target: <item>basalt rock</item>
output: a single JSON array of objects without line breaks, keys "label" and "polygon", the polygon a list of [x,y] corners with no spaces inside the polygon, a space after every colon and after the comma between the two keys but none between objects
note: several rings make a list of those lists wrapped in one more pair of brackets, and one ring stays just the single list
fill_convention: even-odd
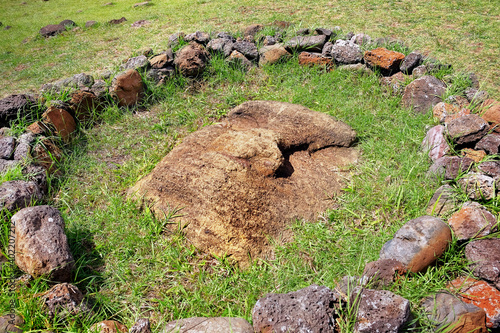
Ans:
[{"label": "basalt rock", "polygon": [[36,100],[33,96],[24,94],[14,94],[0,100],[0,127],[10,127],[10,122],[28,116],[32,109],[36,107]]},{"label": "basalt rock", "polygon": [[312,52],[322,52],[323,47],[326,42],[327,38],[325,35],[316,35],[314,36],[300,36],[294,37],[285,43],[285,47],[286,47],[288,51],[292,52],[294,51],[299,52],[303,51]]},{"label": "basalt rock", "polygon": [[430,201],[426,210],[427,214],[431,215],[440,216],[444,216],[448,214],[453,211],[455,207],[458,202],[457,196],[455,192],[451,186],[446,184],[437,189]]},{"label": "basalt rock", "polygon": [[364,55],[365,64],[366,63],[373,67],[377,67],[386,72],[393,73],[399,71],[400,62],[401,63],[405,57],[404,54],[394,51],[390,51],[384,48],[377,48],[377,49],[366,51]]},{"label": "basalt rock", "polygon": [[242,333],[255,333],[252,327],[244,318],[218,317],[213,318],[199,317],[182,319],[167,323],[166,327],[160,333],[217,333],[221,332]]},{"label": "basalt rock", "polygon": [[422,56],[423,55],[418,52],[412,52],[406,56],[403,60],[400,65],[400,69],[402,73],[408,74],[412,74],[413,69],[419,66],[422,62]]},{"label": "basalt rock", "polygon": [[453,214],[448,221],[448,223],[453,231],[457,240],[468,240],[474,238],[484,237],[497,230],[497,220],[486,208],[475,202],[466,202],[459,211]]},{"label": "basalt rock", "polygon": [[360,47],[358,45],[348,41],[338,40],[331,46],[330,50],[325,50],[323,54],[327,56],[329,55],[334,58],[337,63],[342,64],[353,64],[360,63],[363,58],[363,54]]},{"label": "basalt rock", "polygon": [[499,153],[500,151],[500,134],[496,133],[491,133],[493,134],[489,134],[484,137],[476,144],[475,149],[482,150],[484,150],[487,154],[494,155]]},{"label": "basalt rock", "polygon": [[117,321],[113,320],[105,320],[100,322],[99,322],[91,326],[89,332],[96,333],[128,333],[128,331],[127,327],[123,324]]},{"label": "basalt rock", "polygon": [[423,76],[410,83],[405,89],[403,96],[403,105],[406,107],[411,108],[416,112],[421,113],[425,113],[438,103],[442,101],[442,96],[446,91],[446,86],[443,82],[432,76]]},{"label": "basalt rock", "polygon": [[9,211],[14,211],[28,206],[34,202],[42,199],[42,194],[36,182],[28,182],[20,180],[15,180],[13,181],[6,181],[0,185],[0,209],[5,209]]},{"label": "basalt rock", "polygon": [[272,64],[276,63],[284,59],[288,59],[291,55],[283,46],[282,44],[277,44],[273,45],[265,46],[259,49],[259,65]]},{"label": "basalt rock", "polygon": [[465,256],[470,263],[469,267],[473,270],[473,274],[477,277],[487,281],[495,285],[497,289],[500,289],[500,239],[496,238],[486,239],[477,240],[467,244],[465,251]]},{"label": "basalt rock", "polygon": [[61,283],[63,284],[58,284],[51,288],[43,297],[44,303],[48,310],[50,318],[58,317],[56,318],[62,319],[74,316],[79,316],[81,317],[90,311],[83,299],[83,293],[75,286],[68,283]]},{"label": "basalt rock", "polygon": [[298,105],[269,101],[253,101],[244,103],[231,111],[224,123],[205,127],[187,137],[162,160],[150,174],[141,180],[129,191],[129,195],[153,203],[151,207],[158,216],[163,216],[164,211],[181,209],[177,221],[186,227],[184,231],[192,242],[201,249],[221,255],[225,254],[241,262],[247,262],[250,257],[268,257],[272,252],[268,237],[280,238],[285,241],[292,236],[286,226],[295,218],[313,219],[332,204],[326,197],[338,194],[342,186],[341,176],[343,167],[356,161],[358,152],[349,148],[355,139],[355,133],[349,126],[325,114],[315,112]]},{"label": "basalt rock", "polygon": [[470,173],[457,181],[460,186],[466,193],[471,200],[492,200],[495,196],[495,180],[491,177],[482,174],[474,173]]},{"label": "basalt rock", "polygon": [[183,75],[190,77],[195,77],[201,75],[204,71],[208,63],[209,57],[208,53],[203,46],[192,42],[181,49],[177,52],[175,58],[174,63],[178,68]]},{"label": "basalt rock", "polygon": [[127,106],[129,107],[137,104],[141,99],[144,91],[143,82],[141,77],[137,70],[131,69],[117,75],[113,80],[112,85],[110,91],[111,95],[117,100],[119,106]]},{"label": "basalt rock", "polygon": [[60,24],[50,24],[52,25],[43,26],[45,27],[41,28],[39,32],[42,36],[47,38],[50,37],[54,36],[63,32],[66,31],[66,27]]},{"label": "basalt rock", "polygon": [[451,121],[447,123],[447,133],[450,138],[457,144],[462,144],[473,143],[478,141],[484,136],[485,136],[489,129],[489,126],[487,122],[479,116],[475,114],[469,114],[458,118]]}]

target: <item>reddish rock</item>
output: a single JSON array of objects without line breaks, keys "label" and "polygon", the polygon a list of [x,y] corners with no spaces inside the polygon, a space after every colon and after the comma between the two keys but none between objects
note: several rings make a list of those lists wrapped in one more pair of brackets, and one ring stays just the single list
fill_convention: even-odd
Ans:
[{"label": "reddish rock", "polygon": [[500,132],[500,102],[495,100],[489,99],[487,99],[484,103],[483,101],[482,107],[483,111],[480,112],[482,118],[489,123],[490,123],[496,132]]},{"label": "reddish rock", "polygon": [[119,322],[114,320],[105,320],[91,326],[89,332],[96,333],[128,333],[128,330],[126,326]]},{"label": "reddish rock", "polygon": [[496,133],[491,133],[493,134],[489,134],[484,137],[476,144],[475,149],[478,150],[483,150],[487,153],[491,155],[499,154],[500,150],[500,134]]},{"label": "reddish rock", "polygon": [[393,72],[399,71],[399,67],[405,56],[404,54],[394,51],[390,51],[384,48],[379,48],[364,52],[364,59],[366,63],[373,67],[380,67],[381,69]]},{"label": "reddish rock", "polygon": [[452,95],[447,98],[446,101],[454,105],[460,107],[458,108],[463,109],[469,107],[470,103],[466,98],[458,95]]},{"label": "reddish rock", "polygon": [[43,122],[49,124],[55,128],[56,134],[60,136],[65,142],[69,142],[72,134],[76,131],[76,124],[74,119],[67,111],[51,106],[48,110],[43,113],[42,118]]},{"label": "reddish rock", "polygon": [[256,34],[264,28],[265,27],[261,24],[253,24],[245,28],[243,35],[244,36],[250,36],[255,37]]},{"label": "reddish rock", "polygon": [[113,79],[112,84],[110,91],[111,95],[116,99],[120,107],[129,107],[135,105],[139,102],[142,97],[144,91],[143,82],[138,70],[130,69],[125,72],[119,74]]},{"label": "reddish rock", "polygon": [[83,295],[77,287],[68,283],[64,283],[60,284],[57,284],[44,294],[43,298],[45,306],[48,308],[50,318],[58,317],[56,318],[62,319],[74,316],[82,316],[89,312],[87,305],[83,301]]},{"label": "reddish rock", "polygon": [[486,208],[475,202],[466,202],[459,211],[453,214],[448,221],[449,224],[455,235],[458,240],[470,240],[468,239],[483,237],[497,230],[497,220]]},{"label": "reddish rock", "polygon": [[455,156],[445,156],[436,160],[433,164],[429,169],[428,174],[429,176],[437,178],[441,177],[447,180],[453,180],[469,171],[474,164],[474,160],[466,157],[462,158]]},{"label": "reddish rock", "polygon": [[204,71],[208,63],[209,57],[208,53],[203,46],[193,42],[183,47],[178,51],[177,51],[174,63],[178,68],[183,75],[190,77],[195,77],[201,75]]},{"label": "reddish rock", "polygon": [[324,66],[328,68],[333,67],[334,65],[334,61],[330,58],[324,57],[319,53],[300,52],[299,57],[298,56],[299,65],[312,67],[315,66]]},{"label": "reddish rock", "polygon": [[[500,181],[500,161],[488,161],[481,163],[478,167],[479,170],[486,175],[492,178],[497,182]],[[497,187],[498,189],[498,185],[497,183]]]},{"label": "reddish rock", "polygon": [[406,269],[402,263],[396,260],[390,259],[379,259],[379,260],[367,263],[365,267],[362,276],[363,281],[377,287],[384,286],[390,286],[395,280],[397,276],[401,276],[406,274]]},{"label": "reddish rock", "polygon": [[278,62],[284,59],[288,59],[291,55],[283,46],[283,44],[276,44],[274,45],[266,46],[259,49],[259,64],[262,65],[269,64],[273,64]]},{"label": "reddish rock", "polygon": [[430,215],[440,216],[444,216],[454,210],[458,200],[454,190],[450,185],[443,185],[437,189],[430,201],[427,208],[426,213]]},{"label": "reddish rock", "polygon": [[75,91],[71,96],[70,104],[75,116],[78,120],[83,122],[93,118],[97,112],[101,109],[101,104],[100,106],[99,100],[93,93],[84,91]]},{"label": "reddish rock", "polygon": [[431,160],[435,161],[444,156],[451,150],[444,136],[445,127],[441,125],[437,125],[429,130],[426,135],[422,143],[422,148],[423,146],[424,151],[428,151],[428,154]]},{"label": "reddish rock", "polygon": [[497,289],[500,289],[500,239],[496,238],[492,238],[490,239],[483,239],[470,242],[465,249],[465,255],[468,261],[470,262],[469,267],[473,270],[473,274],[477,277],[487,281],[495,285]]},{"label": "reddish rock", "polygon": [[151,59],[150,62],[152,68],[159,69],[164,68],[173,63],[173,53],[171,58],[167,53],[163,53],[161,54],[156,56]]},{"label": "reddish rock", "polygon": [[66,27],[60,24],[55,24],[57,25],[48,25],[40,29],[39,33],[44,37],[49,37],[54,36],[63,32],[66,31]]},{"label": "reddish rock", "polygon": [[458,114],[461,110],[461,108],[457,106],[450,104],[442,102],[437,103],[433,108],[433,115],[434,119],[438,120],[439,122],[444,123],[448,116],[455,114]]},{"label": "reddish rock", "polygon": [[481,150],[476,150],[468,148],[464,148],[463,150],[462,148],[461,155],[465,158],[467,158],[472,160],[477,163],[481,162],[487,155],[485,151]]},{"label": "reddish rock", "polygon": [[467,303],[472,304],[484,310],[486,314],[487,320],[486,324],[488,328],[495,328],[499,327],[500,321],[500,291],[491,286],[486,282],[464,277],[460,277],[450,282],[449,288],[458,292],[462,300]]},{"label": "reddish rock", "polygon": [[61,161],[63,157],[61,149],[49,139],[42,137],[39,142],[33,149],[32,152],[35,164],[42,166],[50,173],[55,171],[57,164]]},{"label": "reddish rock", "polygon": [[444,253],[452,239],[451,232],[449,226],[440,219],[430,216],[424,216],[411,220],[397,231],[393,239],[384,244],[380,252],[380,259],[393,259],[399,261],[406,266],[408,270],[415,273],[423,271],[425,269]]},{"label": "reddish rock", "polygon": [[26,129],[27,131],[36,135],[40,135],[46,133],[48,129],[47,129],[45,125],[39,121],[37,121],[27,127]]},{"label": "reddish rock", "polygon": [[402,94],[404,90],[405,84],[405,82],[407,78],[402,72],[400,72],[388,77],[382,77],[380,80],[382,85],[390,88],[390,92],[395,95]]},{"label": "reddish rock", "polygon": [[479,116],[475,114],[469,114],[458,118],[451,121],[447,122],[447,134],[450,139],[458,145],[476,142],[486,135],[490,127],[486,121]]},{"label": "reddish rock", "polygon": [[440,332],[455,333],[487,333],[486,320],[486,314],[484,310],[472,304],[466,303],[456,296],[445,292],[440,292],[435,295],[424,299],[422,305],[425,311],[429,314],[429,318],[437,325],[436,329]]},{"label": "reddish rock", "polygon": [[426,75],[419,78],[410,83],[405,89],[402,101],[404,106],[410,108],[419,113],[425,113],[435,105],[442,101],[442,95],[444,95],[446,91],[446,85],[435,77]]},{"label": "reddish rock", "polygon": [[495,196],[495,183],[494,179],[488,176],[476,173],[470,173],[464,177],[458,180],[458,183],[463,190],[467,193],[468,197],[472,200],[492,200]]}]

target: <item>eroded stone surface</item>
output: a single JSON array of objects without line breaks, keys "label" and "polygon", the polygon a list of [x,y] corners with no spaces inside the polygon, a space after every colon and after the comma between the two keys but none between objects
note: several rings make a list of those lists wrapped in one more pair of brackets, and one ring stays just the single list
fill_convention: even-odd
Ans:
[{"label": "eroded stone surface", "polygon": [[444,135],[445,129],[443,125],[437,125],[429,130],[426,135],[422,143],[422,148],[423,146],[424,151],[428,151],[428,154],[432,161],[436,161],[446,155],[450,150],[448,143]]},{"label": "eroded stone surface", "polygon": [[457,156],[443,156],[435,161],[431,166],[428,171],[428,175],[435,178],[442,178],[448,180],[455,180],[459,176],[469,171],[474,164],[474,160],[466,157],[461,158]]},{"label": "eroded stone surface", "polygon": [[110,91],[111,95],[117,100],[119,106],[133,106],[139,102],[143,94],[144,89],[142,79],[138,71],[133,69],[130,69],[126,71],[117,75],[113,80],[112,85]]},{"label": "eroded stone surface", "polygon": [[399,71],[399,67],[401,63],[405,57],[403,53],[388,50],[384,48],[379,48],[372,50],[365,52],[364,57],[365,62],[374,67],[378,67],[384,70],[394,72]]},{"label": "eroded stone surface", "polygon": [[483,150],[487,153],[491,155],[498,154],[500,150],[500,134],[496,133],[492,133],[494,134],[489,134],[484,137],[476,144],[475,149],[479,150]]},{"label": "eroded stone surface", "polygon": [[305,51],[310,52],[322,52],[323,47],[327,40],[327,37],[324,35],[315,35],[313,36],[297,36],[292,38],[285,43],[285,47],[290,51],[294,50],[297,52]]},{"label": "eroded stone surface", "polygon": [[419,66],[422,62],[422,54],[419,53],[414,51],[407,55],[403,60],[400,65],[400,69],[402,73],[408,74],[412,74],[413,69]]},{"label": "eroded stone surface", "polygon": [[43,297],[44,303],[47,307],[49,312],[49,316],[52,318],[56,317],[62,319],[74,316],[82,316],[89,312],[89,309],[83,301],[83,295],[77,287],[68,283],[61,283],[63,284],[58,284],[51,288]]},{"label": "eroded stone surface", "polygon": [[52,106],[42,115],[42,119],[46,124],[50,124],[56,130],[55,134],[59,135],[65,142],[69,142],[72,134],[76,131],[76,124],[74,119],[67,111]]},{"label": "eroded stone surface", "polygon": [[5,209],[9,211],[13,211],[17,209],[23,208],[28,206],[34,202],[42,199],[42,194],[38,186],[35,182],[28,182],[20,180],[16,180],[14,181],[6,181],[0,185],[0,209]]},{"label": "eroded stone surface", "polygon": [[142,319],[137,320],[135,324],[130,328],[129,333],[152,333],[149,319],[145,318],[140,318]]},{"label": "eroded stone surface", "polygon": [[468,173],[465,177],[458,180],[458,183],[463,190],[467,193],[468,197],[472,200],[490,200],[495,197],[495,180],[491,177],[482,174],[474,173]]},{"label": "eroded stone surface", "polygon": [[8,314],[0,317],[0,333],[22,333],[23,331],[20,327],[25,324],[25,322],[23,318],[18,315],[12,314]]},{"label": "eroded stone surface", "polygon": [[192,318],[182,319],[167,323],[166,327],[160,332],[165,333],[217,333],[222,332],[245,333],[255,333],[252,327],[244,318],[218,317],[213,318],[199,317],[194,317]]},{"label": "eroded stone surface", "polygon": [[352,42],[343,40],[337,40],[331,47],[329,51],[324,55],[329,55],[333,57],[335,61],[341,64],[355,64],[360,62],[363,58],[363,54],[360,47]]},{"label": "eroded stone surface", "polygon": [[215,38],[217,39],[212,39],[208,44],[206,49],[210,52],[219,53],[227,57],[231,54],[233,47],[233,42],[231,39],[225,38]]},{"label": "eroded stone surface", "polygon": [[495,285],[497,289],[500,289],[500,239],[496,238],[484,239],[474,241],[467,244],[465,251],[465,255],[470,264],[470,266],[473,270],[474,275]]},{"label": "eroded stone surface", "polygon": [[395,280],[397,276],[403,275],[406,273],[406,269],[404,265],[400,262],[396,260],[390,259],[381,259],[369,263],[365,266],[362,278],[366,284],[367,281],[372,285],[376,287],[383,286],[390,286]]},{"label": "eroded stone surface", "polygon": [[224,123],[206,127],[188,136],[162,160],[150,174],[141,180],[128,193],[140,199],[144,194],[144,200],[154,202],[152,209],[160,216],[167,210],[182,208],[180,212],[183,216],[176,220],[183,224],[190,222],[184,230],[195,246],[219,255],[226,254],[240,261],[247,261],[249,253],[252,257],[266,257],[272,253],[267,237],[289,239],[291,232],[285,228],[295,218],[313,219],[331,204],[326,195],[335,195],[341,188],[342,167],[357,161],[357,152],[348,148],[354,141],[356,135],[351,128],[327,115],[293,104],[269,101],[250,101],[232,109]]},{"label": "eroded stone surface", "polygon": [[244,55],[244,56],[250,60],[257,60],[258,58],[259,53],[255,44],[250,42],[240,41],[242,42],[237,42],[233,44],[233,50],[235,50],[239,52]]},{"label": "eroded stone surface", "polygon": [[202,74],[206,67],[208,63],[209,57],[208,53],[203,46],[192,42],[181,49],[177,51],[174,63],[179,69],[181,73],[185,76],[191,77],[195,77]]},{"label": "eroded stone surface", "polygon": [[488,235],[492,232],[496,231],[497,227],[497,220],[486,208],[475,202],[466,202],[459,211],[453,214],[448,221],[449,224],[455,235],[458,240],[469,240],[469,239],[482,237]]},{"label": "eroded stone surface", "polygon": [[430,215],[440,216],[444,216],[453,211],[458,201],[457,196],[454,190],[451,186],[446,184],[447,185],[443,185],[437,189],[430,201],[427,208],[426,213]]},{"label": "eroded stone surface", "polygon": [[[500,182],[500,161],[486,161],[482,163],[478,166],[479,170],[486,175],[492,178],[498,183],[499,180]],[[498,189],[498,185],[497,183],[497,187]]]},{"label": "eroded stone surface", "polygon": [[447,123],[447,133],[450,138],[457,144],[463,144],[476,142],[480,140],[484,136],[485,136],[489,129],[489,126],[487,122],[479,116],[475,114],[469,114],[458,118],[451,121]]},{"label": "eroded stone surface", "polygon": [[334,66],[334,64],[333,59],[322,56],[322,54],[318,53],[300,52],[298,60],[300,65],[307,66],[324,66],[329,67]]},{"label": "eroded stone surface", "polygon": [[262,65],[269,64],[273,64],[279,62],[280,60],[289,58],[291,55],[283,46],[283,44],[277,44],[273,45],[265,46],[259,49],[259,53],[260,55],[259,60],[259,64]]},{"label": "eroded stone surface", "polygon": [[0,100],[0,127],[10,127],[10,122],[20,118],[24,118],[30,111],[30,109],[36,106],[36,100],[33,96],[24,94],[15,94],[6,97]]},{"label": "eroded stone surface", "polygon": [[435,77],[426,75],[419,78],[410,83],[405,89],[403,96],[403,106],[412,108],[416,112],[421,113],[425,113],[435,105],[443,100],[441,96],[446,92],[446,85]]}]

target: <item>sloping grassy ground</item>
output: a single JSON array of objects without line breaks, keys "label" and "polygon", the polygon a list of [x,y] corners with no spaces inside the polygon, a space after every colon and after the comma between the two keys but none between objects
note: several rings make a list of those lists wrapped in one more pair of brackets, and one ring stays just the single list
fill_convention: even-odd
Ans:
[{"label": "sloping grassy ground", "polygon": [[[43,83],[81,72],[95,72],[125,59],[142,47],[151,47],[155,50],[165,49],[168,35],[179,31],[192,32],[196,30],[216,31],[225,30],[237,31],[252,23],[268,24],[278,19],[295,23],[297,27],[327,27],[340,26],[347,31],[367,33],[374,37],[388,36],[404,40],[410,47],[433,55],[442,61],[451,63],[458,69],[477,72],[488,90],[496,98],[500,98],[500,86],[497,79],[500,75],[500,62],[498,55],[500,48],[500,7],[496,0],[430,1],[419,0],[383,1],[378,0],[362,1],[296,1],[278,2],[258,0],[228,1],[184,0],[152,1],[152,6],[131,8],[138,0],[114,0],[112,6],[103,6],[109,1],[57,0],[44,1],[32,0],[3,0],[0,5],[0,22],[13,27],[9,30],[0,29],[0,97],[14,91],[37,90]],[[128,21],[118,26],[102,25],[98,28],[84,29],[47,40],[37,36],[39,29],[48,24],[56,24],[65,19],[72,19],[82,28],[87,20],[94,20],[103,23],[124,16]],[[143,19],[149,20],[151,24],[145,27],[136,29],[130,27],[131,22]]]},{"label": "sloping grassy ground", "polygon": [[[37,278],[28,285],[18,284],[16,309],[27,321],[26,330],[40,331],[48,329],[60,332],[83,332],[92,324],[104,319],[116,319],[130,327],[138,317],[150,317],[156,332],[170,320],[195,316],[240,316],[251,321],[251,311],[257,299],[269,292],[288,292],[316,283],[333,288],[342,276],[361,273],[366,262],[375,260],[381,247],[402,224],[425,213],[426,204],[438,184],[424,177],[429,164],[425,154],[420,151],[420,143],[432,121],[429,115],[413,115],[401,108],[399,97],[384,95],[376,76],[325,71],[300,67],[295,59],[288,63],[256,69],[246,74],[214,57],[205,76],[197,84],[178,77],[162,87],[148,86],[153,96],[143,105],[147,112],[123,111],[111,104],[100,116],[101,125],[88,129],[82,128],[80,136],[66,149],[66,160],[60,167],[62,174],[52,178],[52,198],[49,203],[59,208],[64,215],[71,249],[78,263],[74,282],[85,294],[94,311],[91,317],[78,316],[66,322],[48,318],[37,295],[50,287],[46,281]],[[336,209],[327,212],[315,223],[296,221],[292,227],[297,237],[292,243],[276,245],[276,260],[259,261],[247,270],[241,270],[225,258],[217,258],[196,250],[183,235],[182,230],[172,233],[163,230],[169,220],[156,220],[148,210],[141,210],[124,198],[124,192],[149,171],[183,136],[224,116],[233,107],[250,99],[267,99],[297,103],[343,120],[357,131],[359,139],[358,147],[362,152],[362,163],[352,168],[353,179],[347,184],[343,195],[331,200]],[[68,10],[90,12],[95,17],[82,17],[82,21],[89,19],[106,20],[126,16],[130,23],[136,19],[149,19],[153,23],[148,27],[135,30],[127,25],[97,28],[46,40],[36,38],[23,45],[45,45],[51,48],[25,50],[19,59],[35,59],[31,74],[12,83],[9,88],[32,84],[36,87],[46,79],[56,78],[113,63],[113,53],[120,60],[145,45],[158,49],[165,47],[168,34],[182,29],[187,31],[209,28],[232,31],[249,23],[270,21],[297,17],[316,25],[322,14],[330,25],[343,25],[346,30],[372,32],[363,25],[370,23],[371,12],[389,6],[399,8],[405,3],[343,4],[342,13],[353,13],[352,24],[346,15],[345,25],[336,22],[334,4],[292,3],[284,5],[240,2],[236,5],[220,2],[217,11],[213,3],[199,3],[195,6],[181,3],[157,4],[148,8],[132,10],[130,1],[116,2],[113,9],[100,4],[68,2],[50,2],[31,2],[33,13],[48,21],[43,24],[70,18],[80,23],[78,17],[67,16]],[[422,297],[441,288],[453,277],[466,272],[462,246],[454,243],[443,259],[424,273],[403,279],[391,289],[410,300],[418,329],[409,328],[405,331],[429,331],[427,319],[419,313],[418,303]],[[8,274],[2,271],[2,292],[0,298],[0,315],[9,311]],[[483,12],[496,10],[490,2],[463,4],[477,17],[483,17]],[[347,315],[340,323],[343,332],[352,332],[352,316]],[[13,60],[18,49],[2,58],[2,69]],[[489,207],[498,216],[499,200],[489,203]],[[372,28],[387,29],[374,23],[383,20],[379,17],[372,21]],[[5,240],[9,217],[5,215],[3,236]],[[477,24],[487,27],[491,22],[484,20]],[[416,34],[410,36],[415,44],[420,37]],[[74,39],[91,37],[86,43]],[[460,92],[463,86],[449,87]],[[451,12],[439,8],[445,16]],[[119,40],[106,42],[121,35]],[[52,9],[43,11],[49,3]],[[383,22],[395,22],[386,17]]]}]

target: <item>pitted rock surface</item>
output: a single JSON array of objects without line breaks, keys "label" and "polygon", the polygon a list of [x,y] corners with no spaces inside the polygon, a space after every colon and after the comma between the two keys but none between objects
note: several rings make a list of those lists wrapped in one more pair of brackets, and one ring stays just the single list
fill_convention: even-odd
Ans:
[{"label": "pitted rock surface", "polygon": [[64,231],[64,222],[58,210],[49,206],[38,206],[25,208],[16,213],[12,218],[12,222],[15,223],[15,261],[18,267],[23,271],[35,277],[46,275],[53,281],[65,282],[71,280],[71,275],[74,265],[74,260],[69,248],[66,235]]},{"label": "pitted rock surface", "polygon": [[42,36],[47,38],[48,37],[54,36],[63,32],[66,31],[66,27],[64,25],[58,24],[50,24],[41,28],[39,32]]},{"label": "pitted rock surface", "polygon": [[38,186],[35,182],[28,182],[20,180],[15,180],[13,181],[6,181],[0,185],[0,209],[5,209],[12,212],[12,211],[23,208],[28,206],[32,203],[38,200],[42,200],[42,194]]},{"label": "pitted rock surface", "polygon": [[178,68],[183,75],[190,77],[195,77],[203,73],[208,63],[209,55],[205,48],[197,43],[192,42],[185,46],[178,51],[177,52],[175,58],[174,63]]},{"label": "pitted rock surface", "polygon": [[209,34],[205,32],[200,31],[196,31],[196,32],[189,34],[188,34],[183,38],[188,42],[194,42],[205,45],[209,42],[210,38]]},{"label": "pitted rock surface", "polygon": [[360,47],[356,44],[352,42],[343,40],[337,40],[330,48],[330,50],[324,50],[324,55],[327,56],[329,55],[335,59],[335,61],[341,64],[353,64],[360,63],[363,58],[363,54]]},{"label": "pitted rock surface", "polygon": [[438,218],[430,216],[423,216],[416,219],[411,220],[397,231],[393,239],[385,243],[380,252],[380,259],[392,259],[397,260],[404,264],[410,272],[419,272],[425,269],[444,253],[452,239],[451,231],[448,225]]},{"label": "pitted rock surface", "polygon": [[297,291],[284,294],[269,294],[257,301],[252,311],[252,315],[253,325],[255,332],[260,333],[274,332],[278,333],[299,332],[310,332],[312,333],[333,332],[335,328],[336,307],[339,300],[339,296],[328,288],[323,286],[312,285]]},{"label": "pitted rock surface", "polygon": [[142,55],[128,59],[126,63],[119,67],[123,71],[130,69],[141,70],[147,69],[150,65],[150,63],[147,57],[143,55]]},{"label": "pitted rock surface", "polygon": [[368,282],[372,285],[376,287],[390,286],[395,280],[397,276],[405,275],[406,269],[404,265],[400,262],[396,260],[390,259],[379,259],[379,260],[367,263],[365,267],[362,276],[363,282]]},{"label": "pitted rock surface", "polygon": [[474,160],[466,157],[461,158],[457,156],[443,156],[434,162],[429,169],[428,174],[429,176],[437,178],[441,177],[447,180],[453,180],[469,171],[474,164]]},{"label": "pitted rock surface", "polygon": [[25,118],[29,113],[31,108],[36,107],[36,100],[33,96],[24,94],[15,94],[6,97],[0,100],[0,127],[10,127],[10,122],[20,118]]},{"label": "pitted rock surface", "polygon": [[244,41],[240,41],[233,44],[233,50],[235,50],[239,52],[244,55],[244,56],[250,60],[257,60],[259,55],[258,49],[254,43],[252,43]]},{"label": "pitted rock surface", "polygon": [[[443,82],[432,76],[427,75],[419,78],[410,83],[405,89],[403,96],[403,106],[411,108],[418,113],[425,113],[430,110],[433,106],[442,101],[442,96],[446,91],[446,86]],[[418,69],[417,67],[414,71]]]},{"label": "pitted rock surface", "polygon": [[137,320],[135,324],[130,328],[129,333],[152,333],[149,319],[145,318],[140,318],[142,319]]},{"label": "pitted rock surface", "polygon": [[484,280],[488,281],[496,286],[497,289],[500,289],[500,239],[496,238],[486,239],[477,240],[467,244],[465,251],[465,256],[469,262],[475,276]]},{"label": "pitted rock surface", "polygon": [[466,202],[459,211],[453,214],[448,221],[449,224],[455,235],[458,240],[468,240],[474,238],[484,237],[497,230],[497,220],[486,208],[475,202]]},{"label": "pitted rock surface", "polygon": [[495,180],[491,177],[482,174],[476,173],[468,173],[465,177],[458,180],[458,183],[460,186],[466,193],[471,200],[492,200],[495,196]]},{"label": "pitted rock surface", "polygon": [[288,59],[291,55],[283,46],[283,44],[275,44],[271,45],[265,46],[259,49],[259,64],[262,65],[269,64],[273,64],[278,62],[283,59]]},{"label": "pitted rock surface", "polygon": [[89,332],[96,333],[128,333],[128,331],[127,327],[123,324],[117,321],[113,320],[105,320],[95,324],[90,327]]},{"label": "pitted rock surface", "polygon": [[479,170],[486,175],[494,179],[495,182],[497,182],[497,189],[498,187],[498,183],[500,180],[500,161],[495,161],[491,160],[493,161],[486,161],[480,164],[478,167]]},{"label": "pitted rock surface", "polygon": [[292,235],[286,227],[295,218],[313,219],[332,204],[327,198],[338,193],[342,187],[341,175],[343,167],[356,161],[358,153],[349,147],[354,142],[355,132],[347,125],[325,114],[313,111],[299,105],[270,101],[250,101],[232,109],[224,123],[206,127],[188,136],[162,160],[150,174],[138,182],[128,193],[133,196],[154,203],[151,208],[159,217],[165,211],[180,207],[182,216],[177,221],[187,225],[184,230],[191,241],[198,247],[210,252],[229,255],[241,262],[247,261],[249,253],[252,257],[266,257],[272,254],[267,237],[281,238],[285,241]]},{"label": "pitted rock surface", "polygon": [[233,47],[233,42],[231,39],[225,38],[215,38],[217,39],[212,39],[208,44],[206,49],[210,52],[219,53],[227,57],[231,54]]},{"label": "pitted rock surface", "polygon": [[384,48],[377,48],[377,49],[366,51],[364,55],[365,64],[366,63],[373,67],[378,67],[385,71],[395,72],[399,71],[399,67],[401,63],[405,57],[403,53],[388,50]]},{"label": "pitted rock surface", "polygon": [[324,66],[328,68],[333,67],[334,65],[334,61],[330,58],[322,56],[322,54],[321,53],[317,53],[301,52],[298,57],[299,65],[306,66]]},{"label": "pitted rock surface", "polygon": [[160,333],[217,333],[221,332],[242,333],[255,333],[252,327],[244,318],[218,317],[213,318],[199,317],[194,317],[192,318],[182,319],[167,323],[166,327]]},{"label": "pitted rock surface", "polygon": [[354,333],[371,333],[375,332],[384,333],[397,333],[401,331],[404,325],[408,321],[410,314],[410,301],[389,291],[383,290],[377,290],[363,289],[360,294],[356,295],[358,304],[358,308],[356,322],[354,329]]},{"label": "pitted rock surface", "polygon": [[433,109],[433,118],[439,120],[441,124],[442,123],[446,122],[449,117],[449,116],[459,114],[462,109],[458,106],[451,104],[443,102],[440,102],[434,106]]},{"label": "pitted rock surface", "polygon": [[496,133],[491,133],[493,134],[489,134],[484,137],[476,144],[475,149],[480,150],[484,150],[487,154],[494,155],[499,153],[500,151],[500,134]]},{"label": "pitted rock surface", "polygon": [[4,137],[0,138],[0,158],[3,159],[10,159],[14,151],[16,144],[16,140],[12,137],[6,136],[8,137]]},{"label": "pitted rock surface", "polygon": [[327,40],[327,37],[324,35],[316,35],[312,36],[297,36],[292,38],[285,43],[285,46],[289,52],[294,50],[297,52],[305,51],[310,52],[322,52],[323,47]]},{"label": "pitted rock surface", "polygon": [[68,283],[61,283],[63,284],[58,284],[51,288],[43,297],[44,302],[49,311],[49,316],[52,318],[56,317],[62,319],[77,315],[82,316],[89,312],[89,309],[83,301],[83,295],[77,287]]},{"label": "pitted rock surface", "polygon": [[400,69],[402,73],[408,74],[412,74],[413,69],[419,66],[422,62],[422,56],[423,55],[418,52],[412,52],[406,56],[403,60],[400,65]]},{"label": "pitted rock surface", "polygon": [[144,91],[143,82],[141,77],[137,70],[131,69],[121,73],[114,77],[110,91],[110,93],[117,101],[119,106],[132,106],[138,103],[142,97]]},{"label": "pitted rock surface", "polygon": [[489,126],[487,122],[479,116],[475,114],[469,114],[458,118],[451,121],[447,123],[447,133],[450,138],[457,144],[463,144],[476,142],[480,140],[484,136],[485,136],[489,129]]}]

